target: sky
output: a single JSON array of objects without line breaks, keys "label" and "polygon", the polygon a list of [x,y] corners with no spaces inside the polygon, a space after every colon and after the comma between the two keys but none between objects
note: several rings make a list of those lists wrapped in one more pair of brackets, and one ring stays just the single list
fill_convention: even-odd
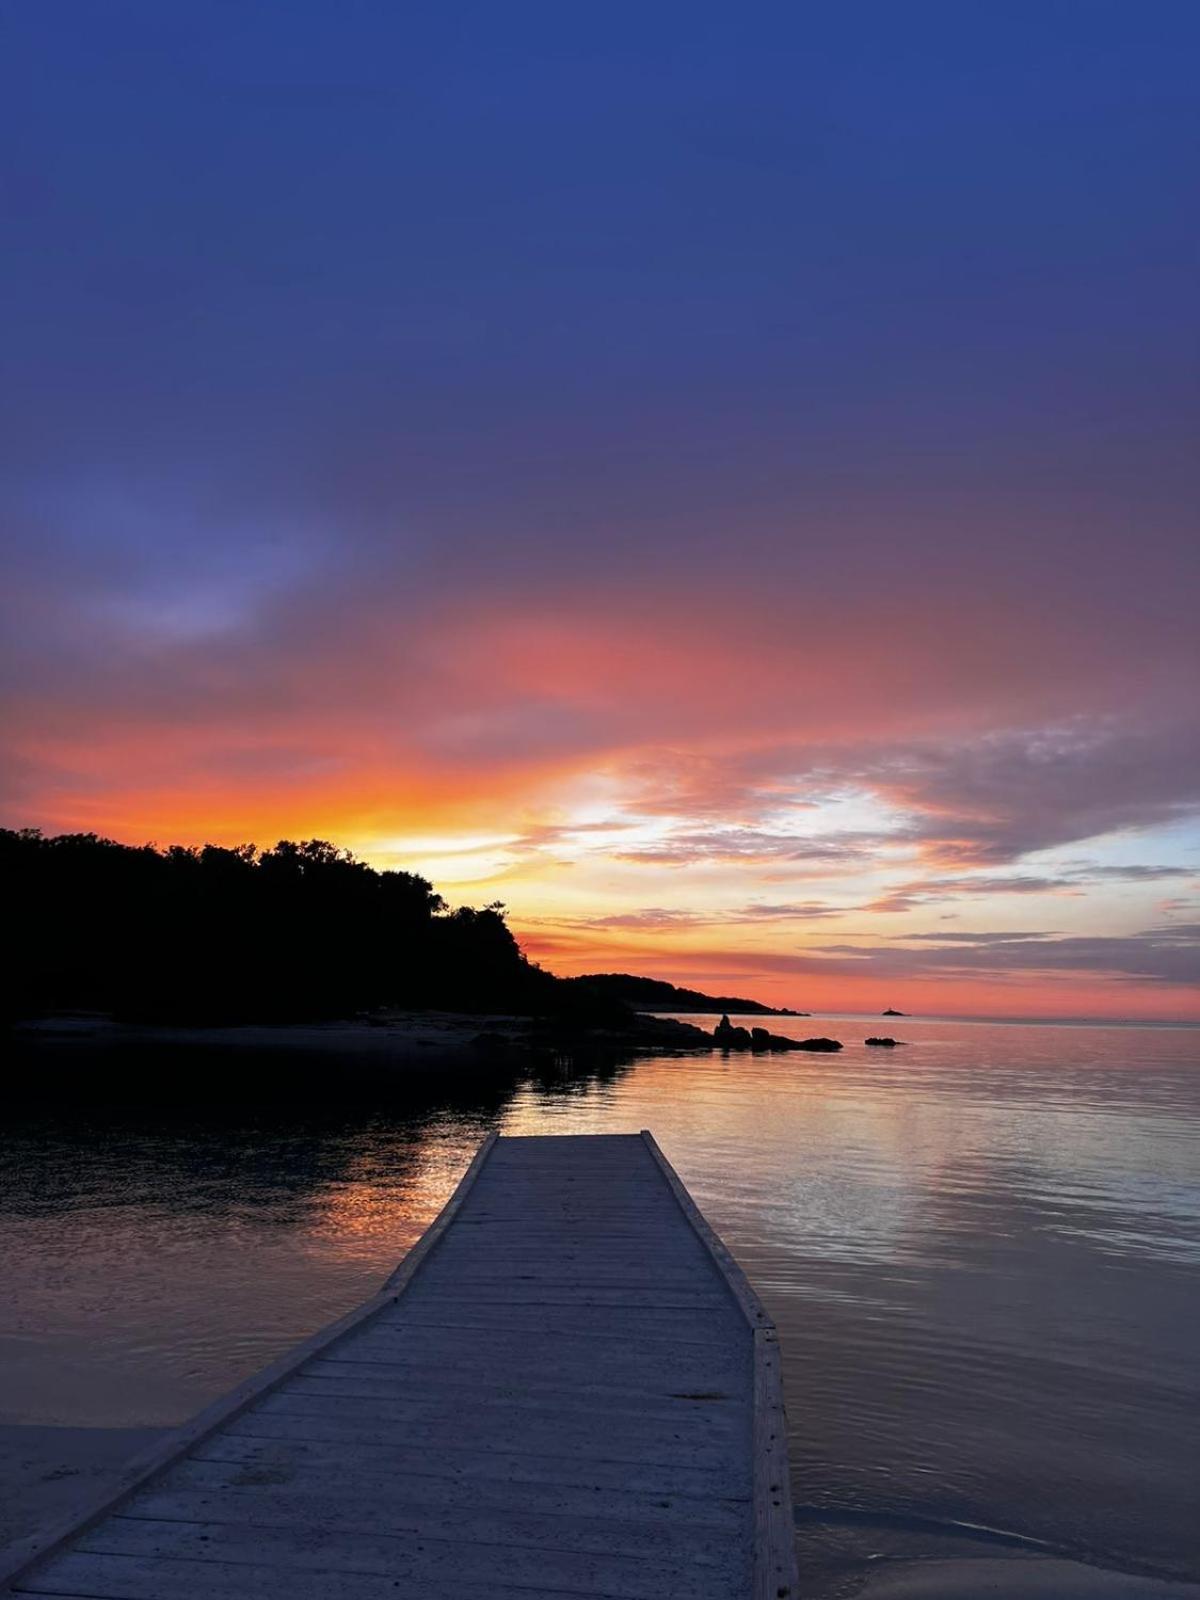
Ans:
[{"label": "sky", "polygon": [[322,837],[428,877],[456,904],[502,900],[528,952],[558,973],[626,969],[805,1009],[1200,1019],[1200,562],[1197,430],[1198,10],[1189,0],[798,4],[394,4],[389,0],[48,0],[6,9],[0,66],[3,352],[0,517],[4,538],[0,822],[162,843]]}]

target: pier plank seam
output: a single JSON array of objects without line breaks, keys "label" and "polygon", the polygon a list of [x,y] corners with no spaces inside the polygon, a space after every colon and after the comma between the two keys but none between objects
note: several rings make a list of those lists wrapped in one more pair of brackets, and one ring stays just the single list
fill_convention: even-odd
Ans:
[{"label": "pier plank seam", "polygon": [[[649,1133],[631,1135],[486,1139],[441,1215],[373,1298],[247,1381],[127,1469],[115,1491],[10,1556],[0,1591],[112,1600],[301,1600],[312,1591],[357,1600],[390,1590],[391,1600],[436,1600],[453,1595],[589,1596],[593,1600],[782,1600],[795,1594],[796,1572],[776,1331],[736,1262],[705,1220]],[[551,1249],[530,1248],[520,1224],[532,1226]],[[487,1218],[504,1218],[503,1242]]]}]

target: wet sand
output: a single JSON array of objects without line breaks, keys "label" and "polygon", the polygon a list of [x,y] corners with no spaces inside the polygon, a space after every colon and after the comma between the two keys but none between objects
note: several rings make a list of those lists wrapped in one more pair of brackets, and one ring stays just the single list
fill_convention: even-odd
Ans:
[{"label": "wet sand", "polygon": [[1000,1600],[1195,1600],[1200,1594],[1200,1585],[1169,1582],[1094,1568],[1076,1562],[1054,1558],[989,1555],[985,1557],[902,1561],[888,1564],[855,1592],[855,1600],[985,1600],[985,1596]]},{"label": "wet sand", "polygon": [[145,1449],[164,1430],[151,1428],[89,1428],[25,1425],[0,1425],[0,1549],[58,1521],[115,1481],[118,1471],[130,1458]]}]

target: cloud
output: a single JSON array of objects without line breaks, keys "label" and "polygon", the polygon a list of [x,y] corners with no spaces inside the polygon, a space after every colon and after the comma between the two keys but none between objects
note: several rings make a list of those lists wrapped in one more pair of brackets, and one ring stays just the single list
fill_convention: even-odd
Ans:
[{"label": "cloud", "polygon": [[1177,878],[1196,877],[1200,871],[1200,866],[1132,864],[1128,865],[1088,866],[1070,874],[1073,882],[1084,883],[1127,882],[1135,883]]},{"label": "cloud", "polygon": [[614,858],[628,862],[686,866],[701,863],[803,863],[818,867],[852,867],[869,861],[876,850],[898,843],[895,834],[879,832],[846,832],[821,835],[790,833],[785,830],[732,826],[700,830],[682,828],[653,843],[613,851]]},{"label": "cloud", "polygon": [[723,908],[706,911],[680,908],[646,907],[635,911],[525,918],[522,926],[540,929],[550,928],[580,932],[629,931],[653,933],[717,927],[730,928],[758,923],[807,921],[842,915],[845,909],[819,900],[785,904],[754,903],[736,908]]},{"label": "cloud", "polygon": [[810,900],[796,903],[771,904],[757,903],[745,906],[735,915],[741,919],[751,921],[761,920],[766,921],[774,920],[787,921],[842,915],[846,908],[824,902]]},{"label": "cloud", "polygon": [[895,913],[966,897],[1017,894],[1057,894],[1078,895],[1087,888],[1099,885],[1151,882],[1196,877],[1196,868],[1177,865],[1100,866],[1089,864],[1051,875],[983,872],[951,877],[933,876],[911,880],[890,890],[861,908],[873,912]]},{"label": "cloud", "polygon": [[964,931],[934,931],[907,933],[900,936],[906,944],[925,942],[948,944],[965,944],[975,946],[1015,943],[1059,937],[1054,930],[1037,930],[994,932]]},{"label": "cloud", "polygon": [[816,959],[837,958],[882,975],[900,977],[953,976],[987,977],[998,981],[1008,977],[1103,976],[1127,982],[1187,987],[1200,983],[1200,923],[1147,929],[1128,936],[1055,936],[1042,934],[988,935],[965,942],[913,949],[908,945],[839,944],[815,947]]},{"label": "cloud", "polygon": [[865,905],[862,909],[873,912],[905,912],[924,905],[954,900],[963,896],[1006,894],[1037,894],[1061,892],[1077,888],[1074,882],[1059,876],[982,874],[977,876],[935,877],[912,880],[890,891]]}]

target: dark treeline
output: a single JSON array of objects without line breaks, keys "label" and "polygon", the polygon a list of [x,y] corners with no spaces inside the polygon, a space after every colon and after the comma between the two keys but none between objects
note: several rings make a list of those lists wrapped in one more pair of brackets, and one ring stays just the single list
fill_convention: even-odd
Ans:
[{"label": "dark treeline", "polygon": [[425,879],[403,871],[378,871],[325,841],[281,842],[272,849],[127,846],[89,834],[43,837],[38,830],[0,830],[0,871],[9,937],[7,1014],[18,1017],[68,1009],[102,1010],[127,1019],[196,1022],[302,1020],[387,1005],[538,1014],[576,1007],[565,985],[524,958],[498,906],[451,910]]}]

